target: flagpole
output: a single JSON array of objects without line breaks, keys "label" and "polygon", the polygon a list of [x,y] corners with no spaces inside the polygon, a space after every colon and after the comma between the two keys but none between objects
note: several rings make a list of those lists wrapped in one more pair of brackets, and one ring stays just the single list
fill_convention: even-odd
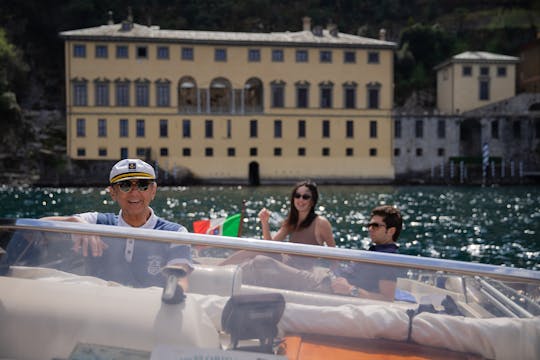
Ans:
[{"label": "flagpole", "polygon": [[242,227],[245,210],[245,208],[246,200],[242,200],[242,205],[240,221],[238,229],[238,232],[237,237],[241,237],[242,233]]}]

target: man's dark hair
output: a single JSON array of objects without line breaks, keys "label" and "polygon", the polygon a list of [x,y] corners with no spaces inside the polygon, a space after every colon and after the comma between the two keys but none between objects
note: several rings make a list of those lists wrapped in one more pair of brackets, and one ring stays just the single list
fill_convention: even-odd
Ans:
[{"label": "man's dark hair", "polygon": [[400,211],[396,208],[392,206],[388,205],[382,205],[384,206],[379,206],[375,208],[371,211],[371,217],[378,216],[382,217],[384,222],[387,227],[387,229],[393,227],[397,230],[394,232],[392,239],[395,243],[399,237],[400,233],[402,229],[402,223],[403,225],[402,217]]}]

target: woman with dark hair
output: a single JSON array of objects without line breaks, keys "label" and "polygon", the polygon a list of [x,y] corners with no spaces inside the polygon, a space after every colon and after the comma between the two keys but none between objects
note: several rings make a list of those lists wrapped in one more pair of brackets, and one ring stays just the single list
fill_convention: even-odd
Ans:
[{"label": "woman with dark hair", "polygon": [[264,239],[282,241],[289,235],[289,242],[316,245],[323,245],[335,247],[335,241],[332,232],[332,227],[329,221],[322,216],[315,213],[315,209],[318,199],[318,191],[317,186],[313,181],[306,180],[296,184],[291,193],[290,200],[290,210],[288,216],[283,222],[277,233],[272,237],[269,224],[270,212],[264,207],[259,213],[259,217],[261,224]]},{"label": "woman with dark hair", "polygon": [[[335,247],[335,243],[330,222],[322,216],[315,213],[315,207],[318,200],[318,193],[317,186],[313,181],[306,180],[296,184],[291,193],[290,200],[290,210],[288,216],[283,222],[277,233],[273,236],[271,235],[269,221],[271,212],[264,207],[259,213],[259,218],[262,225],[263,239],[281,241],[285,240],[288,236],[290,242],[305,244]],[[315,264],[311,259],[304,259],[300,257],[287,256],[279,254],[274,254],[274,260],[282,261],[287,264],[299,268],[310,268]],[[240,250],[221,263],[221,265],[238,264],[252,259],[259,254],[256,252]],[[269,256],[263,256],[264,259]]]}]

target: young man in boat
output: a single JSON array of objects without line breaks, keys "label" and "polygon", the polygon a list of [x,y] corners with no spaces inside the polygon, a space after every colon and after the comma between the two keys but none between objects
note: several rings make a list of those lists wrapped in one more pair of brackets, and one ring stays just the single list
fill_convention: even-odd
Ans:
[{"label": "young man in boat", "polygon": [[[163,286],[166,278],[160,271],[166,266],[173,266],[185,274],[179,281],[183,288],[187,290],[187,276],[192,270],[191,249],[188,245],[169,244],[160,242],[138,241],[131,239],[103,239],[93,236],[75,236],[73,250],[81,253],[86,259],[88,269],[91,275],[105,279],[136,287]],[[109,179],[110,183],[109,190],[111,198],[119,204],[120,210],[119,214],[108,213],[88,212],[67,216],[55,216],[42,218],[44,220],[65,221],[125,227],[187,232],[186,228],[179,224],[168,221],[156,216],[150,205],[156,194],[157,188],[155,171],[151,165],[139,159],[125,159],[118,162],[111,168]]]},{"label": "young man in boat", "polygon": [[[331,270],[319,266],[315,266],[309,270],[298,269],[265,255],[259,255],[241,265],[243,282],[252,285],[273,287],[301,291],[313,291],[338,294],[379,300],[394,301],[397,277],[401,276],[402,270],[382,265],[366,263],[355,263],[349,264],[345,267],[338,267]],[[399,210],[391,206],[381,206],[372,210],[368,229],[370,237],[373,243],[369,250],[390,253],[395,253],[398,247],[396,243],[402,228],[402,218]]]},{"label": "young man in boat", "polygon": [[[380,265],[367,263],[355,263],[344,269],[339,269],[335,271],[336,277],[332,279],[331,286],[334,293],[390,301],[394,300],[396,287],[397,277],[401,276],[402,270]],[[398,248],[396,243],[402,229],[402,217],[398,209],[392,206],[385,205],[374,208],[371,212],[370,220],[367,226],[369,234],[372,244],[368,250],[389,253],[396,253]]]}]

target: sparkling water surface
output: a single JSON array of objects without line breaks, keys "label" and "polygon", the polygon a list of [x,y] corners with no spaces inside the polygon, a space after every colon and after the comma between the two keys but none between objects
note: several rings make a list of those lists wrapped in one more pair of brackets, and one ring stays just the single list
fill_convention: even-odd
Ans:
[{"label": "sparkling water surface", "polygon": [[[528,186],[496,187],[454,187],[332,186],[320,185],[319,189],[320,195],[317,211],[332,223],[336,243],[342,248],[367,249],[369,242],[366,225],[371,208],[384,204],[396,205],[402,212],[405,225],[399,241],[400,253],[421,256],[478,262],[540,270],[540,188]],[[272,230],[277,230],[280,221],[288,212],[291,186],[238,187],[234,186],[197,186],[193,187],[160,187],[152,206],[159,216],[181,223],[191,230],[193,221],[204,218],[225,217],[241,211],[245,201],[242,237],[261,237],[257,213],[263,206],[274,212],[271,222]],[[39,188],[2,186],[0,190],[0,218],[36,218],[53,215],[65,215],[88,211],[117,212],[119,208],[110,198],[105,188]]]}]

